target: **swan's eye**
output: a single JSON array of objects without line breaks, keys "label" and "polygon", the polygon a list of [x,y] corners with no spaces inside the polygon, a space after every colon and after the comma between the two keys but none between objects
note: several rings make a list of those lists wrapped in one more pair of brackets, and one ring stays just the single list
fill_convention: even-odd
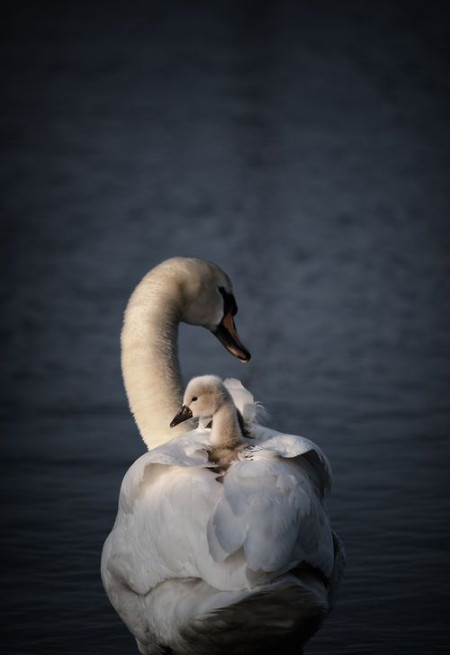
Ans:
[{"label": "swan's eye", "polygon": [[224,287],[219,287],[218,289],[223,298],[224,306],[224,316],[230,313],[233,317],[237,314],[238,310],[237,304],[233,294],[226,291]]},{"label": "swan's eye", "polygon": [[198,397],[194,396],[191,400],[191,402],[197,401]]}]

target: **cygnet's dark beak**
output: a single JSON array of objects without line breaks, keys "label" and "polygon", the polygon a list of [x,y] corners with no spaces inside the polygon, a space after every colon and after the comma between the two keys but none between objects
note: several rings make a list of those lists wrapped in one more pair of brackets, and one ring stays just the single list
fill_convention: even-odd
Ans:
[{"label": "cygnet's dark beak", "polygon": [[233,294],[227,292],[222,288],[218,289],[224,299],[224,315],[222,320],[212,332],[229,352],[245,363],[249,361],[251,357],[250,353],[246,348],[240,339],[234,321],[234,317],[237,312],[237,306]]},{"label": "cygnet's dark beak", "polygon": [[172,420],[170,424],[171,428],[191,418],[192,418],[192,412],[190,408],[185,405],[183,405],[179,411]]}]

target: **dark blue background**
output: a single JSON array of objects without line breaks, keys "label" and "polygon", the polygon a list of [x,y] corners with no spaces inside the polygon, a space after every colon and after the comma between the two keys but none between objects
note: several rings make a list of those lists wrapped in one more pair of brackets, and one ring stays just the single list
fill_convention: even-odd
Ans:
[{"label": "dark blue background", "polygon": [[309,436],[327,452],[336,476],[329,507],[335,526],[348,548],[348,570],[338,607],[306,652],[398,654],[448,653],[449,513],[449,197],[450,193],[449,18],[445,2],[307,2],[84,3],[63,1],[57,5],[16,1],[2,11],[2,124],[3,272],[2,457],[2,591],[5,653],[126,654],[135,652],[133,641],[107,602],[99,577],[100,549],[114,519],[120,481],[127,467],[144,449],[128,412],[120,375],[118,337],[127,296],[143,274],[162,259],[175,255],[198,255],[218,262],[233,278],[240,311],[237,325],[254,358],[246,368],[230,358],[206,332],[186,327],[180,335],[184,376],[207,373],[238,376],[270,410],[272,426]]}]

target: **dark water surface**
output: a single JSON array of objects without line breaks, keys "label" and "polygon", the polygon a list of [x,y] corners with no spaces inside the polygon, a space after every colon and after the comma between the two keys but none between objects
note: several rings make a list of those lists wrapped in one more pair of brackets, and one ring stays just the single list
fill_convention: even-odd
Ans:
[{"label": "dark water surface", "polygon": [[411,2],[405,12],[399,3],[311,2],[258,3],[63,3],[58,7],[16,1],[3,21],[2,58],[5,98],[0,107],[4,136],[2,179],[6,244],[2,258],[6,356],[2,365],[3,592],[3,652],[24,655],[42,653],[132,655],[135,643],[109,605],[98,576],[101,547],[114,519],[120,482],[129,464],[145,450],[128,413],[120,376],[118,334],[127,297],[141,276],[158,261],[177,254],[204,256],[222,265],[233,279],[240,310],[237,325],[254,358],[246,368],[230,358],[206,332],[186,327],[180,336],[184,376],[211,372],[239,377],[269,409],[272,426],[309,436],[326,451],[335,472],[335,486],[328,503],[335,527],[347,546],[348,568],[339,604],[306,653],[424,654],[449,652],[449,352],[449,57],[449,21],[444,2]]}]

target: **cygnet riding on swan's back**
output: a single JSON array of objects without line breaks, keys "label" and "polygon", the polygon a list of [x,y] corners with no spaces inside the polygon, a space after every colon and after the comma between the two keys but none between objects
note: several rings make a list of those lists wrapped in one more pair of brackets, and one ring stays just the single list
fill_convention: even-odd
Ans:
[{"label": "cygnet riding on swan's back", "polygon": [[116,522],[104,546],[102,557],[102,580],[112,604],[135,637],[141,655],[230,655],[253,655],[272,652],[295,653],[314,634],[330,610],[344,567],[343,548],[330,526],[323,500],[332,483],[329,465],[319,447],[302,437],[282,434],[258,424],[254,399],[238,381],[226,381],[226,387],[254,437],[253,446],[245,446],[227,471],[222,484],[218,484],[208,456],[212,431],[191,422],[169,426],[182,404],[182,386],[177,349],[177,329],[180,321],[207,327],[239,360],[248,361],[250,356],[237,334],[233,318],[237,311],[230,280],[218,266],[200,259],[177,258],[165,261],[147,274],[133,293],[127,308],[122,335],[122,369],[129,402],[142,437],[150,450],[131,466],[122,483]]},{"label": "cygnet riding on swan's back", "polygon": [[[236,407],[230,393],[218,376],[208,375],[194,378],[190,381],[186,388],[181,409],[169,425],[173,427],[188,419],[197,417],[201,418],[212,419],[211,437],[209,441],[208,454],[209,459],[220,473],[226,472],[232,461],[236,460],[245,445]],[[217,480],[222,481],[221,476]]]}]

